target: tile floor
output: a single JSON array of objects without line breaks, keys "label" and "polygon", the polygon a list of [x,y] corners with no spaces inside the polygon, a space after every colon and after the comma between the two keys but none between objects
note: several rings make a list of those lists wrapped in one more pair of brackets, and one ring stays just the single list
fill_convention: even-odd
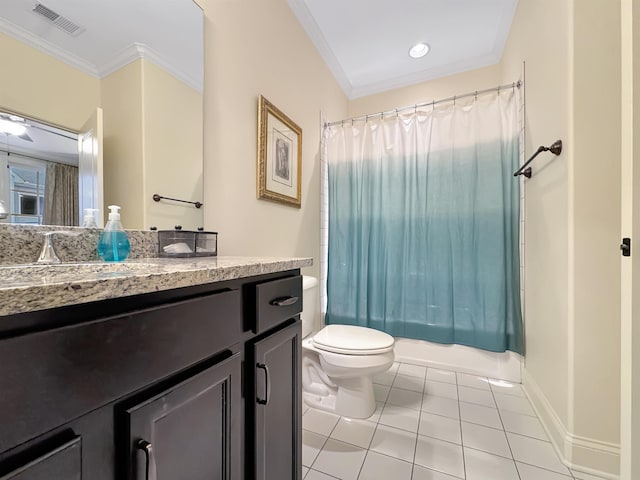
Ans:
[{"label": "tile floor", "polygon": [[569,470],[560,462],[543,428],[520,385],[476,376],[396,362],[389,371],[376,377],[374,385],[378,408],[368,420],[355,420],[304,407],[303,424],[303,479],[308,480],[456,480],[602,480],[597,477]]}]

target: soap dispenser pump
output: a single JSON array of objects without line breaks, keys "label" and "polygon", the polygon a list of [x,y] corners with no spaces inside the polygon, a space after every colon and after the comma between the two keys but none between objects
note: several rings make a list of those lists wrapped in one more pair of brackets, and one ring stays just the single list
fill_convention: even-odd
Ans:
[{"label": "soap dispenser pump", "polygon": [[124,261],[130,253],[130,244],[126,233],[120,220],[119,206],[115,205],[108,206],[110,211],[107,223],[104,230],[100,236],[98,244],[98,254],[104,261],[115,262]]}]

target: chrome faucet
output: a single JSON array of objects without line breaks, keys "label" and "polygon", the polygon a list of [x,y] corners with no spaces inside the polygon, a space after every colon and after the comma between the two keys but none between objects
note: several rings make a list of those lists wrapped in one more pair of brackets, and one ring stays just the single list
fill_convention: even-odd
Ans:
[{"label": "chrome faucet", "polygon": [[76,236],[80,234],[78,233],[60,230],[62,231],[43,232],[44,239],[44,243],[39,257],[36,263],[47,264],[56,264],[61,262],[55,250],[53,243],[53,234],[60,234],[72,236]]}]

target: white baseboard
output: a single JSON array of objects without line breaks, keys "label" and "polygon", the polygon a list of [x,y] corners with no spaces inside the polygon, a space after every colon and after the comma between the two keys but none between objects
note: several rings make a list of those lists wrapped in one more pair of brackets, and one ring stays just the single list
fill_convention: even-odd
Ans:
[{"label": "white baseboard", "polygon": [[524,368],[522,374],[523,380],[523,388],[550,439],[553,446],[563,463],[572,470],[589,474],[612,480],[619,480],[620,445],[575,435],[569,432],[558,416],[546,397],[533,378],[528,373]]}]

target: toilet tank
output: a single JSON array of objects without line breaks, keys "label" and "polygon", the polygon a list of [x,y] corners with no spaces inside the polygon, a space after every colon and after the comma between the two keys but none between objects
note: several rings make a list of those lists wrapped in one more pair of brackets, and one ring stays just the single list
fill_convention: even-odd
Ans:
[{"label": "toilet tank", "polygon": [[312,332],[316,319],[319,315],[318,282],[317,278],[310,276],[303,276],[303,310],[301,314],[302,326],[302,334],[303,338],[307,336]]}]

